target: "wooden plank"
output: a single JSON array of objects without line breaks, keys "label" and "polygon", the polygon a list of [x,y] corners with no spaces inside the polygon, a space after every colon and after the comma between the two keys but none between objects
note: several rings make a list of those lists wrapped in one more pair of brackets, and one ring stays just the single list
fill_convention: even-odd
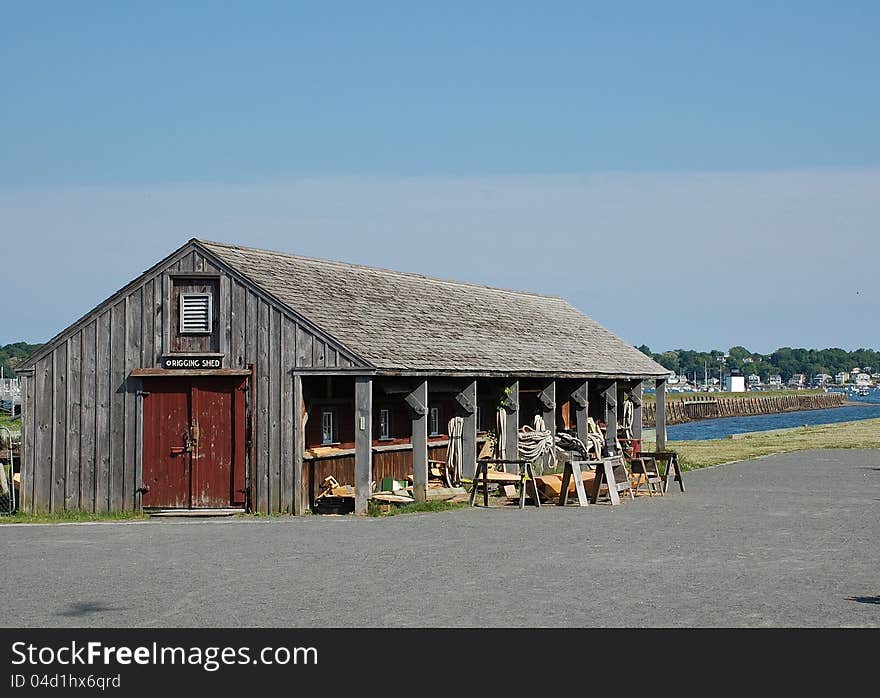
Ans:
[{"label": "wooden plank", "polygon": [[[413,496],[415,501],[422,502],[427,501],[428,465],[428,417],[427,413],[420,414],[410,409],[411,415],[411,433],[413,480]],[[413,400],[424,405],[428,403],[428,382],[424,380],[418,383],[412,392]]]},{"label": "wooden plank", "polygon": [[259,323],[259,298],[248,290],[245,295],[245,321],[246,325],[245,342],[245,363],[253,367],[253,374],[251,378],[251,399],[250,448],[248,454],[248,473],[249,505],[252,511],[258,511],[257,492],[259,488],[258,478],[258,459],[257,450],[262,442],[258,430],[258,394],[260,390],[258,367],[259,337],[258,327]]},{"label": "wooden plank", "polygon": [[162,275],[162,286],[161,290],[162,296],[161,307],[163,308],[161,325],[162,333],[162,354],[171,353],[172,346],[171,339],[171,320],[175,314],[171,312],[172,294],[172,286],[170,274],[166,273]]},{"label": "wooden plank", "polygon": [[666,448],[667,437],[666,428],[666,400],[665,396],[666,390],[666,379],[656,379],[655,407],[656,451],[664,451]]},{"label": "wooden plank", "polygon": [[67,424],[67,444],[66,448],[67,456],[67,464],[65,482],[66,487],[64,505],[64,510],[74,510],[80,508],[80,463],[81,422],[82,404],[82,332],[78,332],[70,337],[67,342],[68,364]]},{"label": "wooden plank", "polygon": [[163,347],[164,326],[166,323],[167,314],[163,305],[164,293],[163,286],[165,275],[161,274],[154,278],[153,283],[153,351],[149,363],[145,363],[146,366],[155,366],[159,364],[165,345]]},{"label": "wooden plank", "polygon": [[145,284],[142,290],[141,297],[141,329],[140,362],[137,366],[144,367],[150,367],[154,365],[154,360],[155,352],[153,343],[154,339],[154,325],[155,321],[154,304],[154,280],[150,279]]},{"label": "wooden plank", "polygon": [[81,387],[81,425],[79,449],[80,453],[80,484],[79,505],[82,510],[93,512],[95,505],[95,423],[96,411],[95,388],[96,342],[97,320],[82,328],[81,332],[82,348],[81,370],[82,374]]},{"label": "wooden plank", "polygon": [[317,338],[313,338],[313,352],[312,367],[326,367],[326,346],[324,342]]},{"label": "wooden plank", "polygon": [[297,343],[297,366],[301,368],[313,366],[313,335],[301,326],[298,326]]},{"label": "wooden plank", "polygon": [[309,497],[305,487],[307,483],[304,477],[303,458],[305,447],[304,428],[305,424],[302,379],[301,375],[293,375],[293,398],[292,402],[293,414],[294,453],[293,462],[293,513],[298,516],[307,512],[309,505]]},{"label": "wooden plank", "polygon": [[270,340],[269,363],[269,385],[270,389],[268,407],[269,437],[268,462],[269,481],[268,486],[268,505],[270,513],[277,513],[281,511],[281,431],[280,427],[282,386],[281,381],[281,313],[276,309],[270,307],[269,316],[269,334]]},{"label": "wooden plank", "polygon": [[231,292],[229,278],[225,275],[221,275],[218,280],[217,289],[218,298],[217,323],[219,329],[217,333],[218,348],[218,352],[224,355],[223,363],[226,367],[230,365],[229,350],[231,330],[231,315],[230,311],[231,301]]},{"label": "wooden plank", "polygon": [[136,490],[141,476],[137,471],[137,449],[140,444],[137,438],[137,422],[138,410],[136,394],[140,387],[140,380],[129,375],[131,371],[141,365],[140,342],[142,335],[142,290],[138,289],[126,298],[126,330],[124,374],[124,409],[125,413],[124,434],[123,489],[123,507],[128,510],[135,510],[137,506]]},{"label": "wooden plank", "polygon": [[243,285],[237,282],[232,282],[232,297],[230,310],[231,322],[229,356],[229,367],[243,368],[247,365],[245,336],[246,328],[246,291]]},{"label": "wooden plank", "polygon": [[372,378],[365,376],[355,376],[355,486],[356,490],[355,507],[355,514],[366,514],[371,493],[370,486],[372,475]]},{"label": "wooden plank", "polygon": [[21,377],[22,391],[21,419],[22,443],[20,452],[21,460],[21,480],[19,492],[20,499],[18,506],[23,512],[32,512],[34,500],[34,456],[35,452],[34,435],[35,431],[34,398],[34,375],[29,373]]},{"label": "wooden plank", "polygon": [[[507,460],[518,460],[519,401],[519,381],[515,380],[507,384],[509,405],[508,403],[505,428],[506,456]],[[515,473],[517,466],[510,466],[506,464],[503,466],[506,472],[511,467]]]},{"label": "wooden plank", "polygon": [[258,329],[257,377],[256,446],[256,466],[255,470],[256,496],[255,500],[258,511],[265,514],[269,514],[269,398],[272,387],[270,383],[270,341],[269,326],[270,308],[267,302],[258,299]]},{"label": "wooden plank", "polygon": [[295,341],[296,325],[284,316],[280,314],[281,326],[281,366],[279,382],[281,389],[280,421],[281,443],[280,463],[281,469],[281,512],[293,513],[294,483],[300,481],[294,479],[294,467],[293,462],[295,457],[294,434],[294,404],[292,386],[290,375],[295,366]]},{"label": "wooden plank", "polygon": [[53,418],[52,416],[54,351],[35,364],[35,387],[34,396],[35,418],[34,498],[34,512],[45,512],[50,510],[52,485],[52,463],[54,452],[52,440]]},{"label": "wooden plank", "polygon": [[96,408],[95,469],[96,485],[95,512],[105,512],[109,511],[110,495],[110,436],[111,388],[110,371],[111,337],[110,325],[111,315],[109,310],[99,316],[96,322]]},{"label": "wooden plank", "polygon": [[472,381],[467,384],[462,392],[467,401],[475,407],[471,412],[465,412],[462,435],[462,467],[461,474],[463,478],[472,479],[475,475],[477,451],[477,433],[478,429],[476,409],[477,401],[477,381]]},{"label": "wooden plank", "polygon": [[110,365],[110,411],[109,415],[110,449],[109,505],[112,512],[124,509],[124,493],[125,471],[124,467],[125,451],[125,406],[126,378],[125,374],[126,326],[126,303],[124,299],[111,308],[110,329],[111,340]]},{"label": "wooden plank", "polygon": [[56,347],[53,353],[53,383],[52,416],[52,485],[50,507],[50,511],[59,512],[64,510],[66,485],[66,463],[67,397],[68,370],[67,359],[67,343],[62,343]]}]

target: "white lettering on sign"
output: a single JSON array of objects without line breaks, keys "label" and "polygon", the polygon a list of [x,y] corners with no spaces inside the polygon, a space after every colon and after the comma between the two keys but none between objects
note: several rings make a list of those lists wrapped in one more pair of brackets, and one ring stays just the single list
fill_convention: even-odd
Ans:
[{"label": "white lettering on sign", "polygon": [[164,358],[161,366],[166,369],[219,369],[222,365],[222,359],[214,357],[184,357],[179,358]]}]

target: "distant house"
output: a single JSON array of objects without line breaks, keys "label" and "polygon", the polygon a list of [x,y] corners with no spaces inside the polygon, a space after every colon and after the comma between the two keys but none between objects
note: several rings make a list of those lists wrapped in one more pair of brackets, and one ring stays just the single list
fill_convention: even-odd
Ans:
[{"label": "distant house", "polygon": [[828,374],[822,373],[818,373],[813,378],[813,387],[823,387],[827,385],[832,381],[832,377]]},{"label": "distant house", "polygon": [[866,373],[859,373],[855,375],[853,381],[856,387],[865,387],[871,385],[871,378],[870,374]]},{"label": "distant house", "polygon": [[754,360],[750,357],[745,357],[742,361],[743,364],[747,364],[754,363]]},{"label": "distant house", "polygon": [[747,384],[749,388],[754,388],[760,386],[761,382],[759,375],[752,373],[747,378]]},{"label": "distant house", "polygon": [[781,375],[771,375],[768,380],[768,385],[773,388],[782,388],[783,382]]},{"label": "distant house", "polygon": [[846,384],[850,376],[847,372],[840,372],[835,375],[835,384],[842,385]]},{"label": "distant house", "polygon": [[797,373],[792,376],[788,383],[789,387],[798,389],[803,388],[806,384],[806,375],[801,373]]}]

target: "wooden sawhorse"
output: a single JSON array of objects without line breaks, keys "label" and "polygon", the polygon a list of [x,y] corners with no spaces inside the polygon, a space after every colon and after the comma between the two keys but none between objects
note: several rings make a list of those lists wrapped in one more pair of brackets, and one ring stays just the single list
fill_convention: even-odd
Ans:
[{"label": "wooden sawhorse", "polygon": [[673,480],[678,482],[682,493],[686,492],[676,451],[656,451],[654,452],[642,452],[642,456],[652,457],[657,461],[664,461],[666,464],[665,471],[662,477],[663,487],[663,493],[667,492],[669,487],[670,475],[673,475]]},{"label": "wooden sawhorse", "polygon": [[576,491],[578,502],[578,506],[584,507],[588,506],[588,500],[584,486],[581,467],[582,464],[590,465],[591,461],[579,460],[573,460],[565,463],[560,493],[557,506],[566,506],[568,500],[570,483],[571,479],[574,478]]},{"label": "wooden sawhorse", "polygon": [[[625,462],[622,456],[605,457],[597,467],[596,472],[595,489],[592,500],[592,504],[597,504],[602,484],[606,484],[612,506],[620,504],[619,492],[625,490],[629,492],[631,499],[635,499],[629,474],[626,470]],[[616,478],[615,469],[621,477]]]}]

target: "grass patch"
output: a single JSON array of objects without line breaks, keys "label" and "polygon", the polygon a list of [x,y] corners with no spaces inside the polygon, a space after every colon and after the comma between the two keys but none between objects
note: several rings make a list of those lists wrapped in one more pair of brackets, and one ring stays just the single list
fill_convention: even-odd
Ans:
[{"label": "grass patch", "polygon": [[11,415],[4,413],[0,413],[0,426],[6,427],[14,431],[20,431],[21,427],[21,416],[12,417]]},{"label": "grass patch", "polygon": [[0,524],[15,523],[59,523],[82,522],[114,521],[147,519],[147,515],[140,512],[130,511],[96,513],[77,510],[57,513],[38,513],[32,514],[20,512],[9,516],[0,515]]},{"label": "grass patch", "polygon": [[401,514],[418,513],[424,513],[428,512],[433,513],[447,511],[464,508],[468,506],[467,502],[432,501],[411,503],[399,506],[393,505],[386,511],[382,511],[377,503],[370,501],[368,512],[368,516],[379,517],[393,516]]},{"label": "grass patch", "polygon": [[[677,451],[683,469],[691,470],[729,462],[747,460],[774,454],[819,449],[880,449],[880,418],[832,424],[810,426],[761,432],[754,432],[721,439],[694,441],[667,441],[667,449]],[[651,451],[655,446],[654,441],[645,441],[642,450]]]}]

